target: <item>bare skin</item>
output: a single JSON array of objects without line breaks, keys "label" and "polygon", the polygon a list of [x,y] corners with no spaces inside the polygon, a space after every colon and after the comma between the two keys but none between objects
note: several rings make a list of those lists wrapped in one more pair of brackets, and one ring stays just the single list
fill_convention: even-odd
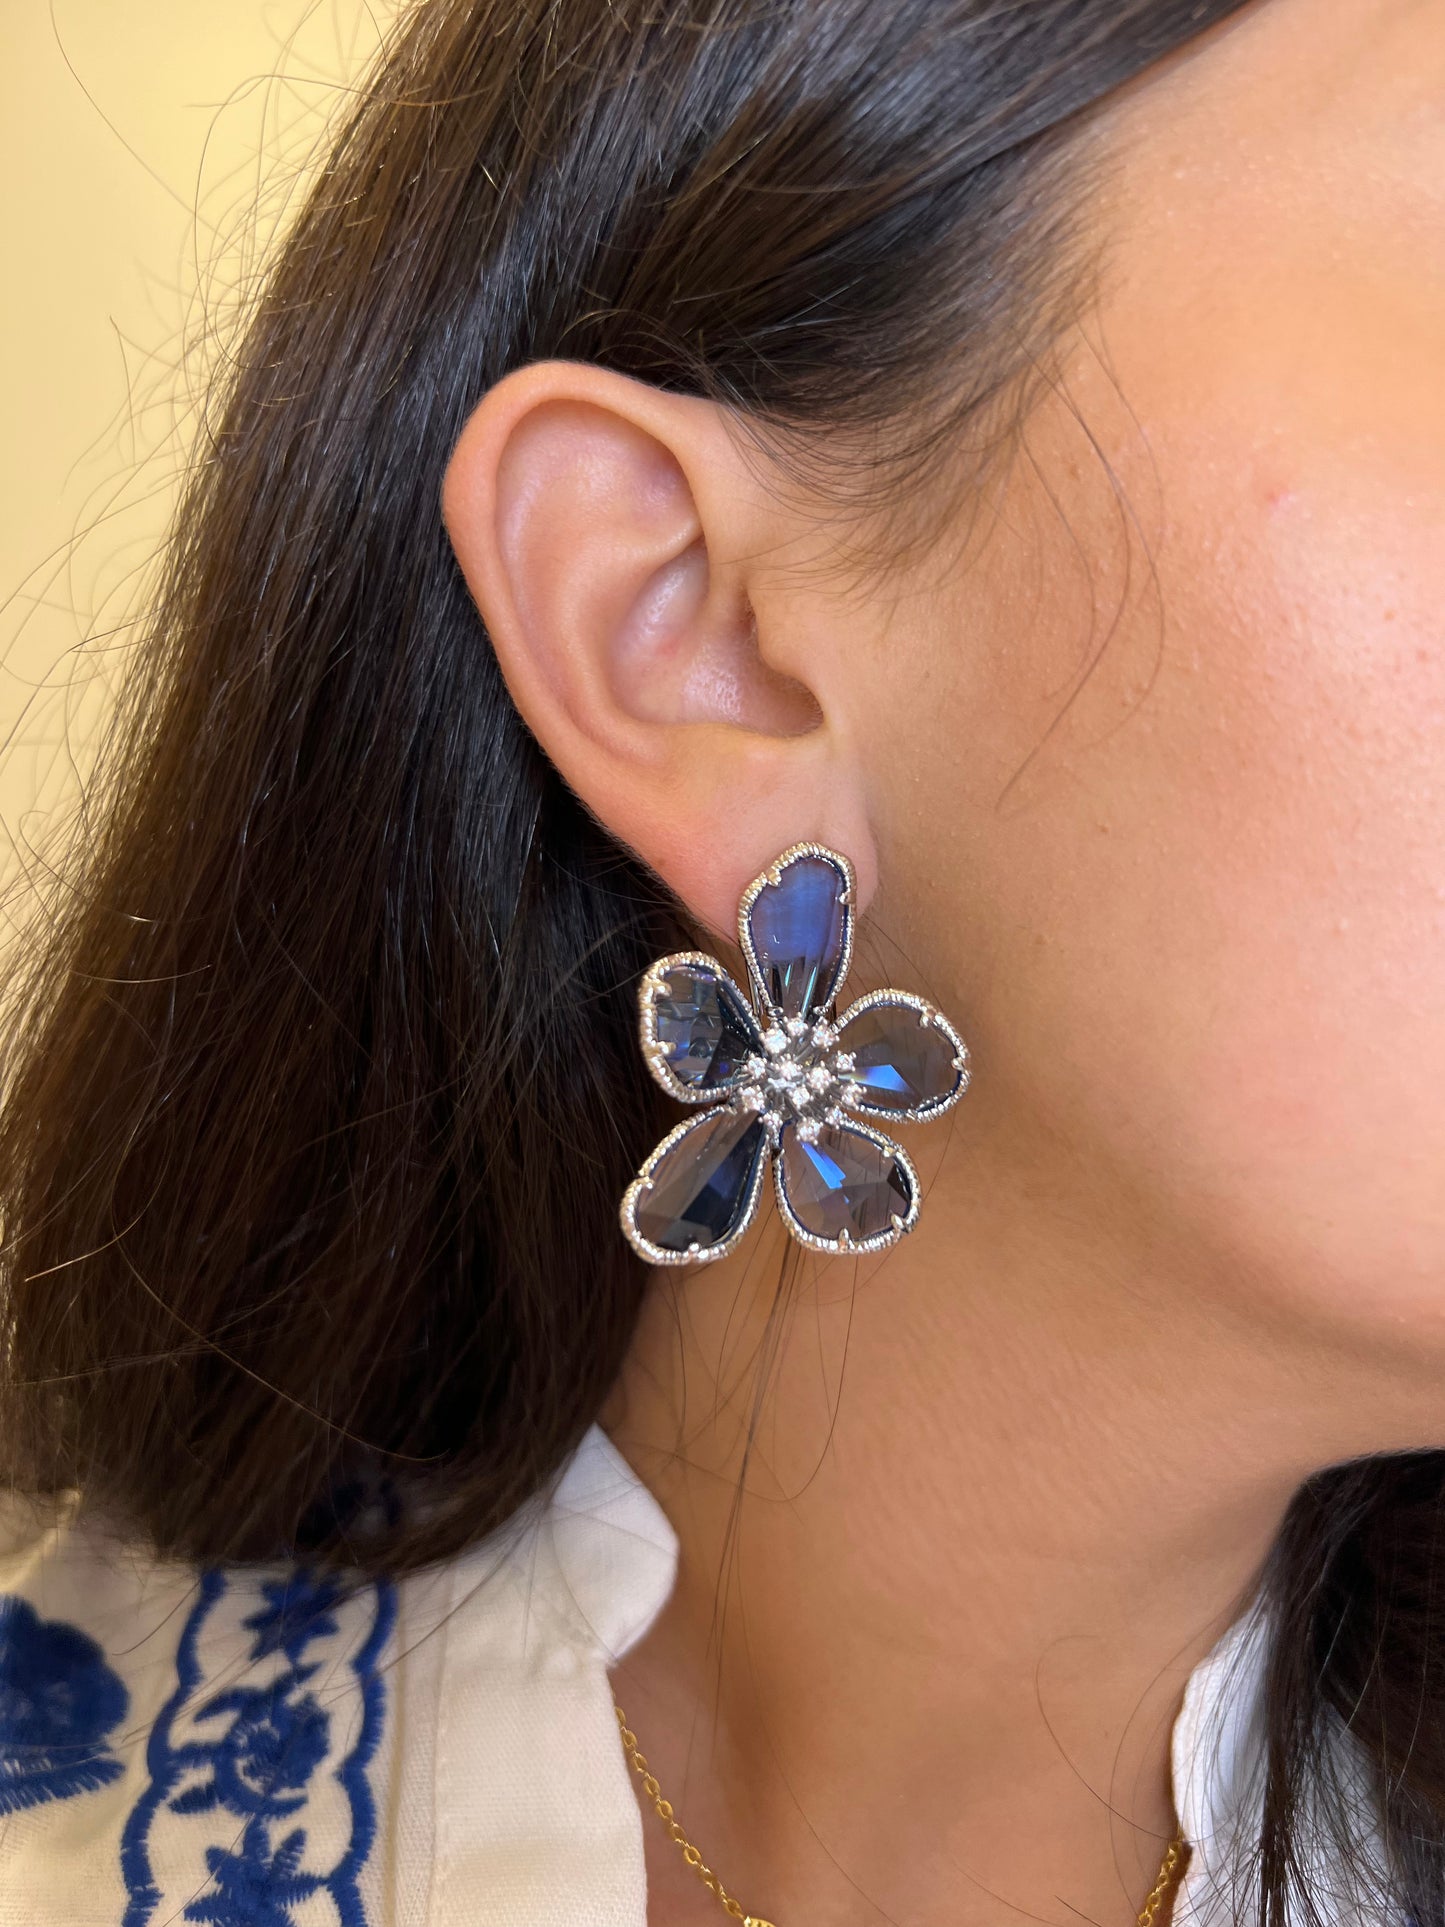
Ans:
[{"label": "bare skin", "polygon": [[[927,1189],[919,1230],[881,1261],[802,1265],[760,1412],[735,1541],[728,1538],[777,1273],[777,1230],[765,1224],[742,1258],[658,1281],[608,1424],[679,1529],[683,1560],[674,1602],[616,1681],[650,1756],[703,1850],[744,1903],[786,1927],[1132,1921],[1174,1825],[1168,1739],[1186,1674],[1230,1622],[1301,1479],[1341,1457],[1445,1442],[1445,10],[1430,0],[1263,0],[1124,90],[1098,127],[1118,163],[1097,215],[1105,272],[1013,457],[981,480],[926,558],[857,568],[826,505],[780,493],[709,405],[560,361],[523,369],[488,394],[457,448],[444,504],[451,535],[521,709],[570,783],[726,943],[741,887],[785,845],[814,837],[853,856],[869,918],[853,989],[888,980],[932,995],[971,1043],[976,1082],[950,1122],[911,1136]],[[651,1822],[652,1918],[673,1927],[723,1918]]]}]

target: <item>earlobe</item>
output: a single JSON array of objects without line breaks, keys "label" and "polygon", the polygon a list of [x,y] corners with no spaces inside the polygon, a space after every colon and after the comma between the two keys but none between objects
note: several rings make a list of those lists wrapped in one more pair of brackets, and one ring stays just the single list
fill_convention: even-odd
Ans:
[{"label": "earlobe", "polygon": [[[782,848],[803,837],[839,841],[841,811],[828,803],[839,772],[827,768],[835,745],[814,691],[768,664],[753,601],[759,558],[777,536],[762,495],[713,405],[580,364],[551,361],[521,369],[490,390],[466,426],[448,470],[442,506],[450,537],[518,709],[572,789],[708,923],[726,929],[741,884]],[[854,826],[850,854],[866,880],[872,867]]]}]

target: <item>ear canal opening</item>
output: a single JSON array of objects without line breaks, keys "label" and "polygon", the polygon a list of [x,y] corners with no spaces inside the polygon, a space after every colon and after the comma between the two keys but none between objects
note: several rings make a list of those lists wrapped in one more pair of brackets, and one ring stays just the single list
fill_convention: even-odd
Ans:
[{"label": "ear canal opening", "polygon": [[778,736],[801,736],[809,734],[821,726],[824,716],[814,694],[804,683],[775,669],[763,660],[759,646],[756,615],[750,604],[747,614],[747,638],[751,661],[751,676],[760,692],[764,692],[771,719],[768,733]]},{"label": "ear canal opening", "polygon": [[[756,615],[749,604],[707,607],[705,538],[699,536],[686,552],[664,564],[638,599],[626,643],[614,658],[614,689],[631,713],[665,723],[723,723],[770,738],[789,738],[810,735],[824,720],[815,696],[803,682],[772,667],[760,651]],[[676,624],[666,620],[666,594],[661,587],[664,576],[677,585],[691,575],[691,584],[675,605]]]}]

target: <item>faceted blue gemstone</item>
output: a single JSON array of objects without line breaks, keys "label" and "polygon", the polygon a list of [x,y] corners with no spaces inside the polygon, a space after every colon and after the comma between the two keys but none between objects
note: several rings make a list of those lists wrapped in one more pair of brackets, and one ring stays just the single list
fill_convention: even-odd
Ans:
[{"label": "faceted blue gemstone", "polygon": [[633,1208],[634,1223],[645,1240],[666,1251],[685,1252],[694,1244],[704,1251],[732,1236],[744,1222],[767,1141],[764,1128],[757,1115],[725,1109],[706,1113],[667,1151],[653,1168],[650,1185],[642,1191]]},{"label": "faceted blue gemstone", "polygon": [[847,881],[840,867],[819,856],[802,856],[786,865],[777,884],[764,886],[751,906],[748,927],[766,997],[781,1014],[809,1016],[828,1004],[836,989],[845,941],[848,911],[842,900]]},{"label": "faceted blue gemstone", "polygon": [[666,1055],[669,1068],[680,1083],[695,1090],[723,1090],[736,1080],[747,1057],[761,1049],[761,1037],[754,1018],[734,986],[717,967],[689,963],[673,965],[662,976],[660,989],[650,1000],[655,1034]]},{"label": "faceted blue gemstone", "polygon": [[963,1075],[955,1062],[956,1044],[946,1031],[933,1024],[923,1024],[915,1006],[875,1004],[848,1020],[839,1033],[839,1050],[851,1054],[855,1062],[849,1078],[859,1086],[858,1102],[870,1108],[892,1112],[925,1110],[943,1105],[956,1091]]},{"label": "faceted blue gemstone", "polygon": [[895,1216],[906,1217],[913,1201],[907,1173],[894,1155],[863,1133],[847,1126],[824,1127],[811,1143],[799,1135],[796,1125],[790,1123],[783,1130],[780,1149],[780,1176],[789,1206],[804,1228],[818,1238],[834,1243],[845,1229],[855,1244],[890,1229]]}]

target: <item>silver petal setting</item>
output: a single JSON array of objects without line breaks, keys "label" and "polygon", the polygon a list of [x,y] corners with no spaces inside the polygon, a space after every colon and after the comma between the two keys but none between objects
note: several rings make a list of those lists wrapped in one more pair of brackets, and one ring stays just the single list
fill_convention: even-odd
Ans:
[{"label": "silver petal setting", "polygon": [[742,1239],[755,1216],[771,1145],[761,1120],[728,1106],[718,1106],[682,1122],[659,1143],[626,1193],[621,1206],[622,1229],[636,1251],[650,1263],[660,1265],[711,1262],[726,1256]]},{"label": "silver petal setting", "polygon": [[655,1080],[675,1099],[687,1104],[716,1103],[743,1079],[743,1063],[762,1049],[762,1034],[747,998],[718,960],[700,952],[683,952],[662,958],[647,971],[640,985],[640,1038],[644,1058]]},{"label": "silver petal setting", "polygon": [[805,1140],[794,1125],[785,1127],[774,1164],[775,1192],[780,1214],[792,1235],[809,1249],[833,1255],[844,1253],[859,1256],[885,1249],[911,1230],[919,1213],[919,1186],[916,1171],[902,1148],[887,1136],[862,1123],[839,1121]]},{"label": "silver petal setting", "polygon": [[848,1065],[849,1090],[843,1101],[860,1115],[894,1121],[924,1122],[951,1108],[967,1089],[972,1075],[969,1049],[953,1025],[932,1004],[913,994],[885,988],[856,999],[837,1019],[839,1048]]}]

